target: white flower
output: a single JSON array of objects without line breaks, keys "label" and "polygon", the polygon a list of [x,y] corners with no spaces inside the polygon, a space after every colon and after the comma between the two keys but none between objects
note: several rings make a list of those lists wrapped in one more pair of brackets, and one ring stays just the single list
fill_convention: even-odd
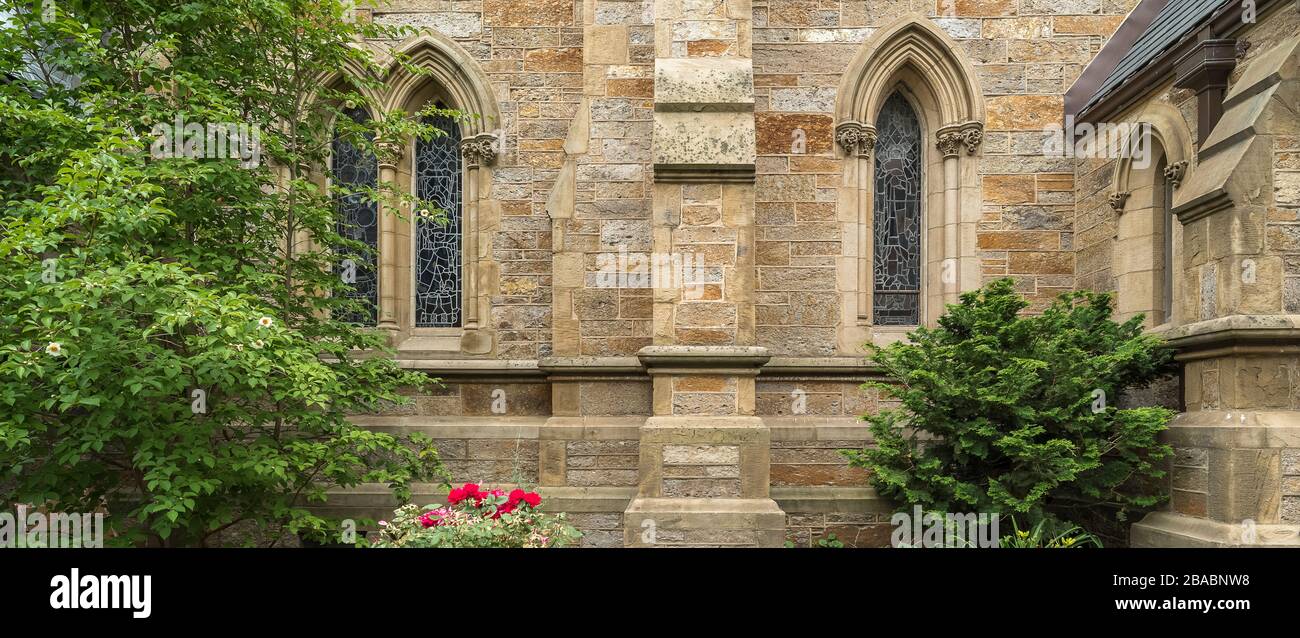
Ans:
[{"label": "white flower", "polygon": [[233,344],[235,349],[238,351],[242,351],[243,349],[243,344],[241,343],[237,343]]},{"label": "white flower", "polygon": [[258,321],[259,327],[264,328],[270,327],[273,323],[273,319],[268,316],[262,316]]},{"label": "white flower", "polygon": [[260,349],[264,346],[264,342],[260,339],[255,339],[252,344],[254,348]]},{"label": "white flower", "polygon": [[60,356],[62,353],[62,345],[58,342],[49,342],[45,348],[46,353],[52,356]]}]

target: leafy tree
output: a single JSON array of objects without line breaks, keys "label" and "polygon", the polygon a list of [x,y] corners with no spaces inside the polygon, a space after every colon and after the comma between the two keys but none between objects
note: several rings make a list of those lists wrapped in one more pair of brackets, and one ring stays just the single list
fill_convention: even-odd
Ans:
[{"label": "leafy tree", "polygon": [[1172,355],[1157,337],[1143,334],[1140,315],[1120,325],[1113,321],[1111,296],[1089,292],[1065,293],[1040,315],[1021,316],[1028,304],[1015,290],[1009,278],[962,295],[959,304],[950,305],[935,329],[918,328],[908,341],[873,348],[874,359],[895,383],[869,383],[900,402],[900,406],[867,416],[876,446],[846,452],[852,464],[870,470],[877,492],[912,507],[941,512],[997,512],[1036,527],[1041,521],[1088,521],[1094,530],[1114,527],[1135,511],[1152,507],[1162,501],[1163,462],[1172,451],[1156,439],[1174,412],[1158,407],[1119,409],[1114,402],[1125,389],[1144,386],[1166,372]]},{"label": "leafy tree", "polygon": [[[340,255],[357,255],[367,247],[338,234],[335,211],[339,197],[402,198],[393,185],[324,188],[335,117],[349,107],[368,106],[374,122],[340,124],[351,143],[372,151],[375,137],[439,135],[419,114],[382,113],[364,97],[365,77],[343,87],[322,86],[324,71],[375,64],[361,38],[396,39],[405,31],[348,20],[348,3],[337,0],[59,0],[49,13],[22,0],[0,1],[0,166],[0,500],[74,512],[106,508],[113,542],[184,546],[231,542],[236,531],[273,544],[287,531],[323,541],[341,528],[306,509],[331,487],[383,482],[405,501],[411,483],[442,478],[441,464],[427,437],[402,437],[358,427],[345,417],[401,399],[401,389],[430,382],[422,375],[400,370],[385,353],[387,340],[377,331],[343,321],[365,311],[340,274]],[[177,132],[175,123],[243,125],[237,159],[214,158],[213,140]],[[168,154],[168,135],[205,152]]]}]

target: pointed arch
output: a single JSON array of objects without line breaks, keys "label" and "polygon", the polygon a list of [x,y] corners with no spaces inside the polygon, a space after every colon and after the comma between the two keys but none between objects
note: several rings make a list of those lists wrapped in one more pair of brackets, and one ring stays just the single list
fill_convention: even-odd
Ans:
[{"label": "pointed arch", "polygon": [[[422,192],[420,175],[440,174],[443,188],[459,191],[444,195],[450,222],[446,228],[432,229],[433,222],[415,214],[386,216],[383,233],[388,249],[383,271],[389,294],[381,299],[393,318],[387,327],[395,332],[394,341],[399,351],[458,351],[462,354],[485,355],[494,348],[494,333],[487,321],[498,282],[491,261],[488,237],[500,224],[491,196],[491,169],[504,147],[504,123],[488,77],[476,60],[453,40],[437,32],[426,31],[400,43],[379,56],[379,69],[387,91],[381,103],[382,110],[415,113],[431,101],[471,116],[460,120],[458,131],[433,143],[394,139],[381,161],[381,171],[395,182],[409,185],[415,195]],[[430,281],[420,280],[420,274],[436,270],[443,275],[438,280],[439,290],[450,291],[437,297],[437,308],[450,308],[440,320],[421,320]],[[427,240],[436,235],[440,244],[431,248]],[[431,161],[441,162],[437,167],[421,163]],[[439,127],[455,126],[449,119]]]},{"label": "pointed arch", "polygon": [[891,93],[900,76],[906,71],[912,71],[926,85],[913,90],[927,90],[933,94],[942,121],[939,126],[970,123],[984,124],[985,106],[977,74],[968,60],[958,54],[960,47],[930,20],[918,14],[909,14],[878,30],[865,42],[841,78],[836,106],[837,120],[870,122]]},{"label": "pointed arch", "polygon": [[843,259],[852,261],[858,277],[845,279],[842,293],[844,336],[839,345],[846,352],[865,340],[883,344],[901,337],[909,329],[876,310],[874,273],[878,259],[876,226],[882,218],[876,209],[884,202],[875,196],[880,166],[875,157],[880,113],[891,96],[898,95],[907,101],[918,121],[921,136],[916,181],[919,192],[920,239],[906,243],[908,264],[920,262],[919,290],[912,290],[919,308],[909,308],[907,314],[915,324],[926,325],[935,322],[946,304],[955,303],[961,291],[979,288],[981,275],[975,239],[980,215],[978,149],[983,137],[985,104],[975,70],[954,41],[925,16],[910,13],[877,30],[859,49],[840,80],[836,103],[836,141],[845,153],[842,203],[856,209],[856,241],[849,242]]},{"label": "pointed arch", "polygon": [[[439,33],[430,31],[408,39],[380,58],[388,93],[383,103],[384,110],[403,109],[410,112],[422,105],[416,104],[429,84],[435,85],[450,107],[477,116],[462,124],[462,134],[466,139],[490,132],[501,126],[501,114],[488,77],[476,60],[451,39]],[[398,61],[403,58],[408,64],[428,70],[427,74],[415,74]]]}]

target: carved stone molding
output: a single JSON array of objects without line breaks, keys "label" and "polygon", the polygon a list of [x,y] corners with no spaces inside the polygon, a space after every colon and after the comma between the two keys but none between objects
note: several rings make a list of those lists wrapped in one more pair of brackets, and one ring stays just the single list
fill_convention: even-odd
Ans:
[{"label": "carved stone molding", "polygon": [[982,128],[982,124],[975,122],[970,122],[962,125],[961,132],[963,142],[966,147],[968,155],[974,155],[983,138]]},{"label": "carved stone molding", "polygon": [[865,159],[869,159],[876,143],[877,135],[874,126],[853,121],[846,121],[837,126],[835,132],[836,142],[851,156],[855,156]]},{"label": "carved stone molding", "polygon": [[1180,187],[1188,165],[1188,162],[1184,160],[1168,165],[1164,170],[1163,174],[1165,179],[1171,183],[1175,189]]},{"label": "carved stone molding", "polygon": [[482,166],[490,166],[495,160],[497,156],[496,144],[497,138],[494,134],[483,133],[466,139],[461,142],[461,152],[468,168],[476,168]]},{"label": "carved stone molding", "polygon": [[1117,213],[1122,213],[1127,200],[1131,194],[1130,192],[1116,192],[1109,196],[1108,201],[1112,209]]}]

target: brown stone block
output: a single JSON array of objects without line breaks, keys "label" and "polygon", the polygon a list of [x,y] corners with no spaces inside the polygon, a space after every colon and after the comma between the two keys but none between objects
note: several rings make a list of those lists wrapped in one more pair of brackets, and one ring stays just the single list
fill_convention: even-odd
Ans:
[{"label": "brown stone block", "polygon": [[836,204],[831,202],[821,202],[817,203],[807,202],[800,202],[796,204],[796,214],[798,221],[835,221],[837,212]]},{"label": "brown stone block", "polygon": [[682,223],[689,225],[704,225],[713,224],[721,221],[722,213],[720,206],[705,205],[701,206],[682,206]]},{"label": "brown stone block", "polygon": [[555,72],[578,73],[582,71],[582,49],[578,47],[567,47],[565,48],[552,48],[527,50],[524,54],[524,70],[532,72]]},{"label": "brown stone block", "polygon": [[1056,250],[1060,248],[1060,233],[1055,231],[997,231],[995,232],[983,232],[978,234],[978,248],[986,250]]},{"label": "brown stone block", "polygon": [[676,378],[673,383],[674,391],[683,392],[735,392],[735,379],[724,376],[700,375],[690,375]]},{"label": "brown stone block", "polygon": [[[954,8],[957,16],[1007,16],[1016,14],[1017,6],[1017,0],[956,0]],[[940,5],[940,12],[943,13],[943,4],[941,0]]]},{"label": "brown stone block", "polygon": [[1203,493],[1174,490],[1171,499],[1173,510],[1178,513],[1199,518],[1207,518],[1207,495]]},{"label": "brown stone block", "polygon": [[771,467],[771,481],[773,485],[782,486],[864,486],[868,484],[869,473],[861,468],[850,466],[846,464],[785,464],[773,463]]},{"label": "brown stone block", "polygon": [[522,27],[569,26],[573,24],[574,4],[572,0],[484,0],[483,7],[485,26],[517,26]]},{"label": "brown stone block", "polygon": [[795,173],[808,173],[831,174],[838,176],[840,172],[840,164],[838,160],[832,157],[820,156],[796,155],[790,158],[790,172]]},{"label": "brown stone block", "polygon": [[1011,63],[1019,62],[1086,63],[1091,55],[1087,39],[1081,38],[1067,39],[1050,40],[1042,39],[1014,40],[1008,41],[1008,56]]},{"label": "brown stone block", "polygon": [[1008,272],[1014,274],[1072,274],[1074,263],[1073,253],[1064,252],[1011,252],[1008,259]]},{"label": "brown stone block", "polygon": [[754,79],[754,83],[755,87],[793,87],[798,86],[798,75],[792,74],[755,74]]},{"label": "brown stone block", "polygon": [[990,97],[987,103],[987,130],[1041,130],[1047,125],[1060,122],[1063,110],[1063,97],[1059,95],[1007,95]]},{"label": "brown stone block", "polygon": [[987,175],[983,177],[983,198],[986,204],[1009,204],[1032,203],[1036,200],[1035,176],[1031,174],[1024,175]]},{"label": "brown stone block", "polygon": [[682,345],[726,345],[734,342],[734,331],[722,329],[686,328],[674,330],[674,334],[678,343]]},{"label": "brown stone block", "polygon": [[761,154],[778,155],[795,154],[798,141],[803,141],[803,152],[809,154],[822,154],[831,151],[833,146],[833,118],[829,115],[818,114],[761,112],[755,114],[757,151]]},{"label": "brown stone block", "polygon": [[1053,32],[1059,34],[1079,34],[1109,36],[1115,32],[1123,21],[1125,16],[1121,15],[1111,16],[1057,16],[1053,18]]},{"label": "brown stone block", "polygon": [[708,39],[704,40],[693,40],[687,42],[687,57],[716,57],[736,54],[735,53],[736,40],[725,40]]},{"label": "brown stone block", "polygon": [[616,78],[607,80],[606,85],[606,95],[617,97],[653,97],[654,91],[654,78]]}]

